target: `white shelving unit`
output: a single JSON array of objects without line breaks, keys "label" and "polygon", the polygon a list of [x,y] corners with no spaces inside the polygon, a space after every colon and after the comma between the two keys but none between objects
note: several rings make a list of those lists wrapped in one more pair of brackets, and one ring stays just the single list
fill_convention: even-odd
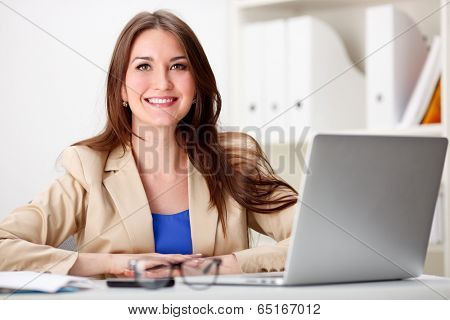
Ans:
[{"label": "white shelving unit", "polygon": [[[439,34],[442,41],[442,47],[443,67],[441,81],[441,124],[418,126],[406,129],[376,130],[361,129],[353,132],[380,134],[390,134],[424,136],[437,136],[450,137],[450,114],[449,110],[450,72],[450,5],[448,0],[304,0],[235,0],[230,2],[230,36],[231,50],[230,55],[231,69],[230,86],[231,92],[232,118],[235,123],[242,123],[243,115],[240,104],[242,97],[242,33],[244,25],[249,23],[279,19],[285,19],[305,15],[315,16],[331,25],[343,40],[350,59],[355,62],[364,57],[365,31],[365,11],[368,6],[392,3],[405,12],[417,22],[422,33],[428,37]],[[444,238],[442,243],[430,245],[425,266],[425,273],[450,276],[450,214],[449,210],[450,186],[450,156],[448,152],[445,166],[442,185],[444,197]],[[363,74],[365,69],[364,62],[356,66]]]}]

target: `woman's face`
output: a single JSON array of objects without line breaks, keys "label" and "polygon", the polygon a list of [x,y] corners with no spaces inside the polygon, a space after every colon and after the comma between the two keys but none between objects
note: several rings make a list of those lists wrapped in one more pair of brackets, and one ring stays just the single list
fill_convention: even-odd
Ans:
[{"label": "woman's face", "polygon": [[131,49],[130,58],[125,79],[125,84],[122,88],[122,99],[128,102],[132,112],[133,125],[140,125],[156,127],[174,127],[189,111],[195,96],[195,84],[185,52],[176,38],[169,32],[156,29],[151,29],[143,32],[136,38]]}]

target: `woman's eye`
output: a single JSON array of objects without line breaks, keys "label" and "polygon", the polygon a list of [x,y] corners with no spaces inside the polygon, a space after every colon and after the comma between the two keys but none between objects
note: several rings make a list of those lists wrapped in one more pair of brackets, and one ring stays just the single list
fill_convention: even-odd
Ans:
[{"label": "woman's eye", "polygon": [[141,64],[137,66],[137,69],[141,71],[148,71],[150,69],[150,65],[148,64]]},{"label": "woman's eye", "polygon": [[172,66],[171,69],[172,70],[184,70],[186,69],[186,65],[180,64],[176,64]]}]

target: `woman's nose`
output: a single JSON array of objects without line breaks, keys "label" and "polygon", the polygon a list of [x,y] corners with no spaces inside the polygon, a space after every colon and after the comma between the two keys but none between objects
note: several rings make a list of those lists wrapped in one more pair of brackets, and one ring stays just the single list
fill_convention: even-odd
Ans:
[{"label": "woman's nose", "polygon": [[167,71],[162,69],[161,69],[152,74],[152,81],[153,89],[162,91],[164,90],[168,90],[173,88],[173,85]]}]

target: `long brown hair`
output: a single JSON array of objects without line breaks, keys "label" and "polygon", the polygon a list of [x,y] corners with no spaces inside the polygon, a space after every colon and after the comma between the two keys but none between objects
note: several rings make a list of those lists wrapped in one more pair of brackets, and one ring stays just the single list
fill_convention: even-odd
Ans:
[{"label": "long brown hair", "polygon": [[192,164],[205,178],[210,194],[210,207],[216,206],[224,234],[226,234],[226,199],[228,195],[247,210],[260,213],[274,213],[295,204],[297,200],[297,192],[287,183],[276,176],[266,157],[257,142],[249,136],[238,132],[218,133],[217,122],[222,104],[215,78],[203,48],[191,28],[179,18],[170,12],[160,10],[153,13],[141,12],[131,19],[122,31],[116,43],[109,68],[107,83],[106,105],[108,118],[104,130],[96,136],[73,144],[87,146],[98,151],[110,151],[121,144],[124,151],[131,145],[131,135],[138,136],[131,130],[131,110],[122,106],[121,88],[124,82],[132,45],[137,36],[147,29],[159,29],[170,32],[179,40],[186,53],[196,85],[196,102],[185,117],[178,123],[175,133],[178,145],[186,151]]}]

